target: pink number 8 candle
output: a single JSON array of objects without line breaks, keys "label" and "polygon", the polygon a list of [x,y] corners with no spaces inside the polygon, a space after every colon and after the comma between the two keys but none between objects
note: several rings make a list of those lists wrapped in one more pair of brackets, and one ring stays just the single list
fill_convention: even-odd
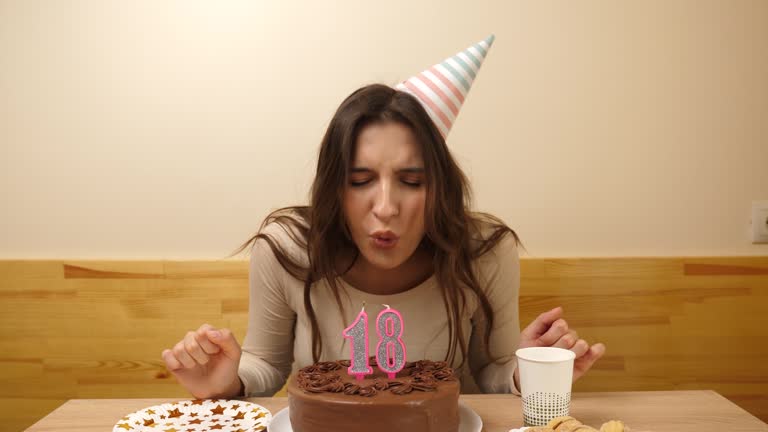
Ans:
[{"label": "pink number 8 candle", "polygon": [[405,346],[401,338],[403,334],[404,328],[403,320],[401,315],[396,309],[391,309],[387,304],[386,309],[380,312],[377,318],[377,332],[379,339],[376,351],[376,358],[379,369],[388,374],[388,379],[394,379],[397,372],[403,369],[405,364],[406,354]]}]

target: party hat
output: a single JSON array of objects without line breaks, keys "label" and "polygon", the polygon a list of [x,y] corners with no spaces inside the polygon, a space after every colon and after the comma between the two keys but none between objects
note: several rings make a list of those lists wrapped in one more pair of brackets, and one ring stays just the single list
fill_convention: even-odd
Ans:
[{"label": "party hat", "polygon": [[452,126],[488,52],[495,38],[493,34],[485,39],[433,66],[395,86],[397,90],[403,91],[415,96],[426,110],[444,138],[447,136]]}]

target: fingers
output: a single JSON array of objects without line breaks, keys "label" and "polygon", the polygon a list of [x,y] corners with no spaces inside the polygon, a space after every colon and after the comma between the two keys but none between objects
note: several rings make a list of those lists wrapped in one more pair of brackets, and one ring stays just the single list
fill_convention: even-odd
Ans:
[{"label": "fingers", "polygon": [[597,344],[591,347],[587,341],[579,338],[578,332],[569,328],[568,324],[562,317],[563,311],[561,307],[557,307],[538,316],[521,334],[520,347],[536,346],[543,347],[556,347],[571,350],[575,353],[574,372],[574,380],[583,375],[605,353],[605,345]]},{"label": "fingers", "polygon": [[548,347],[556,347],[571,350],[575,353],[573,381],[584,375],[605,352],[605,345],[600,343],[590,346],[586,340],[580,339],[577,332],[569,328],[568,323],[562,318],[563,310],[560,306],[540,315],[528,326],[522,331],[519,346],[523,348],[531,346]]},{"label": "fingers", "polygon": [[[520,336],[524,339],[534,340],[539,338],[551,328],[557,320],[561,318],[563,311],[562,307],[557,307],[541,314],[530,324],[525,328]],[[558,339],[555,339],[551,342],[553,343]]]},{"label": "fingers", "polygon": [[601,343],[598,343],[591,346],[585,354],[581,357],[584,362],[589,362],[590,366],[605,354],[606,349],[605,345]]},{"label": "fingers", "polygon": [[241,354],[241,348],[235,337],[229,329],[221,329],[219,330],[209,330],[207,333],[208,339],[220,349],[221,349],[226,356],[237,360]]},{"label": "fingers", "polygon": [[584,375],[594,364],[598,360],[605,354],[606,349],[605,345],[601,343],[593,344],[582,356],[577,356],[574,362],[574,372],[573,377],[574,381]]},{"label": "fingers", "polygon": [[589,344],[585,339],[580,339],[577,332],[572,329],[570,329],[551,346],[570,350],[575,353],[575,358],[578,359],[588,353],[591,349]]},{"label": "fingers", "polygon": [[577,359],[585,355],[589,351],[590,347],[588,343],[583,339],[579,339],[570,350],[575,353],[575,358]]},{"label": "fingers", "polygon": [[187,354],[198,364],[205,365],[209,360],[209,355],[205,352],[200,343],[197,339],[197,333],[190,331],[185,336],[183,342],[183,347]]},{"label": "fingers", "polygon": [[210,341],[206,334],[210,331],[214,331],[217,330],[208,324],[204,324],[197,330],[195,339],[199,344],[203,351],[207,354],[215,354],[221,351],[219,347]]},{"label": "fingers", "polygon": [[575,353],[576,358],[583,356],[590,348],[590,347],[587,341],[579,338],[578,334],[574,329],[570,329],[551,346],[570,350]]},{"label": "fingers", "polygon": [[178,342],[173,348],[164,350],[161,355],[167,367],[171,372],[183,368],[190,369],[200,365],[205,365],[210,361],[210,357],[222,351],[220,347],[209,339],[208,334],[212,332],[223,332],[230,335],[228,339],[235,339],[227,329],[217,330],[208,324],[204,324],[198,330],[188,332],[185,336],[182,341]]},{"label": "fingers", "polygon": [[563,335],[559,337],[556,342],[549,346],[551,346],[566,349],[570,349],[579,341],[578,334],[575,330],[569,328]]},{"label": "fingers", "polygon": [[[564,319],[558,319],[553,322],[545,332],[538,337],[537,345],[547,347],[552,346],[556,346],[556,343],[562,338],[566,337],[562,343],[564,344],[569,341],[569,330],[570,330],[567,323]],[[576,340],[570,342],[571,346]],[[570,346],[563,348],[569,349]]]},{"label": "fingers", "polygon": [[186,352],[184,345],[184,341],[182,340],[175,345],[171,350],[172,354],[175,358],[181,364],[183,368],[191,369],[197,364],[190,354]]},{"label": "fingers", "polygon": [[173,354],[170,349],[165,349],[161,355],[165,363],[168,370],[173,371],[183,368],[183,366]]}]

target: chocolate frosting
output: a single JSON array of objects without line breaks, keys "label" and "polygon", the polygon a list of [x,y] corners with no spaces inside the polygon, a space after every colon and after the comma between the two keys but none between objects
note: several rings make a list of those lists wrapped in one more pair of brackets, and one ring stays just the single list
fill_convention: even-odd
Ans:
[{"label": "chocolate frosting", "polygon": [[[347,395],[358,395],[366,397],[373,397],[379,392],[387,391],[396,395],[404,395],[413,391],[430,392],[435,391],[439,381],[455,381],[454,372],[444,361],[435,362],[426,360],[408,363],[394,380],[384,379],[378,377],[373,379],[373,383],[368,385],[361,385],[350,382],[342,382],[342,374],[347,374],[348,360],[340,360],[317,363],[300,369],[296,377],[296,383],[299,388],[309,393],[343,393]],[[375,356],[369,360],[372,367],[375,367]]]}]

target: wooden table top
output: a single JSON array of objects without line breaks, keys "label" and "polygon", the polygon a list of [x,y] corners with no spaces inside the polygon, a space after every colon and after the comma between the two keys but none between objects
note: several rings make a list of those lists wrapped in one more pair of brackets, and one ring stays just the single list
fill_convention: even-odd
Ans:
[{"label": "wooden table top", "polygon": [[[713,391],[660,391],[656,392],[622,392],[574,393],[571,405],[571,415],[588,425],[598,428],[606,421],[616,419],[624,421],[633,431],[678,432],[721,431],[738,432],[755,431],[768,432],[768,425]],[[74,399],[67,402],[29,428],[27,432],[97,432],[111,431],[118,419],[143,408],[175,401],[179,399]],[[522,426],[521,398],[510,395],[462,395],[461,399],[483,418],[483,432],[506,432],[510,429]],[[287,398],[248,398],[244,400],[262,405],[275,414],[287,405]]]}]

